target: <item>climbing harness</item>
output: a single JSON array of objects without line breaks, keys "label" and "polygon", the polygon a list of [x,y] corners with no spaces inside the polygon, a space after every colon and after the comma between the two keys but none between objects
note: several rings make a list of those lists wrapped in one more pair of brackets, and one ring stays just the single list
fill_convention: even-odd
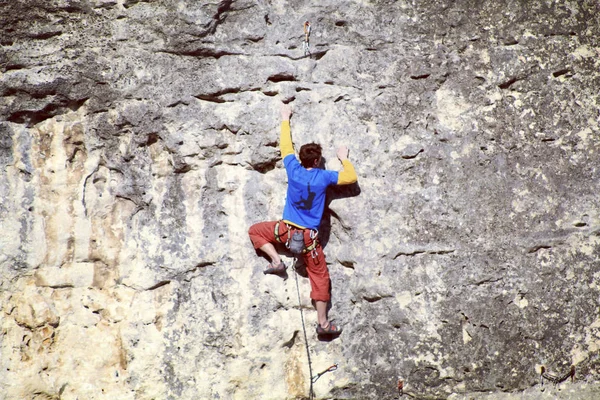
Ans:
[{"label": "climbing harness", "polygon": [[338,369],[338,365],[339,364],[335,363],[334,364],[325,370],[319,373],[311,378],[312,382],[313,383],[314,383],[323,375],[329,372],[332,372]]},{"label": "climbing harness", "polygon": [[282,236],[286,233],[289,232],[290,228],[287,224],[285,224],[288,229],[286,232],[281,234],[279,232],[279,227],[282,221],[278,221],[275,225],[274,230],[274,234],[275,238],[278,243],[283,243],[283,241],[281,239]]},{"label": "climbing harness", "polygon": [[318,231],[316,230],[311,229],[310,234],[310,238],[312,241],[311,246],[310,244],[307,248],[306,246],[306,252],[310,252],[312,257],[312,258],[316,258],[318,255],[316,248],[318,243],[317,240],[318,235]]},{"label": "climbing harness", "polygon": [[309,22],[310,21],[305,21],[304,24],[304,41],[303,45],[304,53],[305,56],[310,55],[309,40],[311,30],[311,26]]},{"label": "climbing harness", "polygon": [[[274,236],[277,242],[283,244],[295,255],[305,254],[310,252],[314,259],[318,254],[316,250],[317,244],[318,230],[310,229],[310,236],[312,243],[308,246],[305,245],[304,240],[304,229],[293,227],[283,221],[279,221],[275,224],[274,231]],[[280,233],[280,226],[282,223],[286,226],[287,230]],[[287,241],[284,242],[281,238],[286,234],[288,234]],[[292,234],[288,233],[292,232]]]},{"label": "climbing harness", "polygon": [[570,377],[572,381],[573,382],[575,378],[575,366],[571,364],[571,367],[569,371],[565,374],[561,376],[557,376],[547,373],[545,367],[541,366],[541,383],[543,386],[543,380],[545,379],[555,384],[557,384],[561,383],[565,381]]}]

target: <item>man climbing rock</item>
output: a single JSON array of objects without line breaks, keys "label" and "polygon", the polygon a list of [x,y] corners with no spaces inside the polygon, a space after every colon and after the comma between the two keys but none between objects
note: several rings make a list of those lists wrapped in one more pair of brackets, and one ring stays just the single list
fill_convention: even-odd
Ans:
[{"label": "man climbing rock", "polygon": [[318,236],[318,230],[325,206],[326,188],[331,185],[342,185],[351,184],[357,181],[357,176],[352,164],[348,159],[349,150],[344,145],[337,150],[337,156],[343,167],[342,172],[330,171],[319,168],[322,158],[321,154],[322,150],[319,144],[311,143],[301,146],[299,154],[300,162],[296,159],[292,142],[290,124],[291,106],[283,104],[281,108],[281,127],[280,144],[281,152],[288,179],[287,195],[282,220],[257,223],[249,228],[249,235],[255,249],[264,252],[272,261],[263,273],[281,275],[286,273],[286,268],[275,247],[275,243],[282,243],[293,253],[304,260],[311,287],[311,298],[314,302],[317,312],[318,323],[316,331],[320,335],[333,335],[341,333],[342,328],[330,322],[327,315],[327,304],[330,299],[330,278],[322,248]]}]

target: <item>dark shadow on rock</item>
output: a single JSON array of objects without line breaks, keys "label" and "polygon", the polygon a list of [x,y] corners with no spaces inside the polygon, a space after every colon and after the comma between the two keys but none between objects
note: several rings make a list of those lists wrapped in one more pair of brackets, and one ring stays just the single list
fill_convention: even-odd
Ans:
[{"label": "dark shadow on rock", "polygon": [[321,221],[319,229],[319,237],[322,247],[325,248],[329,240],[331,232],[331,218],[335,217],[339,222],[340,218],[334,211],[329,208],[329,206],[333,200],[343,199],[360,195],[361,191],[359,184],[357,182],[349,185],[339,185],[331,186],[327,189],[325,209]]},{"label": "dark shadow on rock", "polygon": [[322,342],[330,342],[338,338],[341,334],[342,333],[338,333],[338,334],[317,335],[318,340]]},{"label": "dark shadow on rock", "polygon": [[[259,249],[255,249],[255,253],[260,257],[262,257],[265,261],[265,265],[262,267],[261,272],[267,269],[271,261],[269,257],[263,251]],[[275,247],[277,251],[280,255],[284,255],[289,257],[293,257],[292,253],[282,244],[276,244]],[[290,266],[286,265],[286,269],[283,273],[275,274],[264,274],[267,275],[275,275],[287,280],[289,276],[287,269]]]},{"label": "dark shadow on rock", "polygon": [[306,265],[304,261],[300,258],[298,258],[295,263],[294,265],[294,269],[296,273],[305,278],[308,278],[308,274],[306,269]]},{"label": "dark shadow on rock", "polygon": [[284,281],[288,279],[289,277],[289,275],[286,269],[285,271],[277,273],[265,273],[263,272],[264,275],[270,275],[279,277],[283,279]]},{"label": "dark shadow on rock", "polygon": [[[329,313],[332,308],[332,303],[330,299],[327,303],[327,311],[328,315]],[[330,279],[330,291],[329,289],[330,298],[332,298],[332,284]],[[316,305],[315,300],[311,300],[312,307],[313,306],[316,310]]]},{"label": "dark shadow on rock", "polygon": [[[284,244],[276,243],[274,244],[276,251],[277,249],[278,254],[283,255],[287,257],[293,258],[294,256],[285,246]],[[271,260],[263,251],[259,249],[255,249],[255,251],[256,255],[263,258],[266,262],[268,265],[271,261]]]}]

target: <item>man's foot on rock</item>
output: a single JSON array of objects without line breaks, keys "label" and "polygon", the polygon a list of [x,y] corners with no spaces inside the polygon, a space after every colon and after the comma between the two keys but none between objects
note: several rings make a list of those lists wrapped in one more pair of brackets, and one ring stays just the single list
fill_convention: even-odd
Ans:
[{"label": "man's foot on rock", "polygon": [[267,268],[263,272],[264,274],[268,274],[281,275],[285,273],[286,269],[286,267],[282,260],[278,265],[274,265],[273,263],[269,264]]},{"label": "man's foot on rock", "polygon": [[342,327],[336,325],[331,322],[330,322],[324,327],[323,327],[319,324],[318,324],[316,329],[317,335],[338,335],[342,333]]}]

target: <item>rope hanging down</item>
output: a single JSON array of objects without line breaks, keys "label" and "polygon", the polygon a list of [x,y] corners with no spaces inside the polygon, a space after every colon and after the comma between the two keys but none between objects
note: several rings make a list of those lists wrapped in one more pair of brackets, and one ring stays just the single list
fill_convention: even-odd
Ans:
[{"label": "rope hanging down", "polygon": [[313,384],[323,375],[329,372],[332,372],[338,369],[338,365],[339,364],[335,363],[325,370],[313,376],[312,365],[306,330],[303,313],[299,286],[297,264],[299,258],[294,258],[294,273],[296,282],[298,299],[304,337],[309,369],[309,375],[311,379],[309,394],[309,399],[313,400],[315,395],[314,393]]},{"label": "rope hanging down", "polygon": [[[299,308],[301,316],[303,332],[308,361],[309,370],[309,374],[312,378],[312,365],[310,355],[306,330],[303,313],[300,294],[298,277],[297,264],[298,260],[296,257],[294,260],[294,272],[296,282],[298,299],[299,304]],[[309,394],[309,399],[312,400],[314,399],[314,395],[313,384],[314,382],[311,377],[310,389]]]}]

